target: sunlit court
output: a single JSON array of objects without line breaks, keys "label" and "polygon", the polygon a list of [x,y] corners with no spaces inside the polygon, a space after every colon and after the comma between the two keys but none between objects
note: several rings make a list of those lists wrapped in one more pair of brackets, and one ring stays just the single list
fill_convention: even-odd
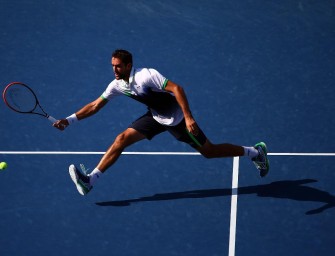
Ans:
[{"label": "sunlit court", "polygon": [[[1,134],[0,161],[8,165],[0,165],[0,256],[18,255],[177,256],[334,255],[335,174],[334,120],[335,8],[333,1],[190,1],[134,1],[40,1],[6,0],[0,3],[0,83],[4,100],[0,103]],[[112,98],[99,112],[89,118],[72,123],[61,131],[52,126],[55,121],[69,116],[101,96],[116,74],[110,57],[115,49],[126,49],[132,53],[134,68],[152,68],[159,71],[163,76],[184,88],[194,119],[212,143],[231,143],[250,147],[261,141],[267,142],[270,171],[263,179],[250,159],[244,156],[208,159],[187,144],[177,140],[166,131],[149,140],[144,139],[126,148],[116,162],[100,178],[87,195],[80,195],[69,174],[70,164],[89,172],[93,171],[116,137],[147,111],[146,106],[124,96]],[[41,115],[14,112],[17,96],[14,89],[12,99],[4,92],[12,82],[24,83],[32,89],[44,111]],[[18,101],[30,103],[30,97],[22,96]]]}]

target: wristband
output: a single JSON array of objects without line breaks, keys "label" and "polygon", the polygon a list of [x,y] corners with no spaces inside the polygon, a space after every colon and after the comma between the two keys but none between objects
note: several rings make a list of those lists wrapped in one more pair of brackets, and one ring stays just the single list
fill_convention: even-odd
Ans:
[{"label": "wristband", "polygon": [[78,121],[78,119],[75,113],[67,117],[66,118],[69,124],[71,124]]}]

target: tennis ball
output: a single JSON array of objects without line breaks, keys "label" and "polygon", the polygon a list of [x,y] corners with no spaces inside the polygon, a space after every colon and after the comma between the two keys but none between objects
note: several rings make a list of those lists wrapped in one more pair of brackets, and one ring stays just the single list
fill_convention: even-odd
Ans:
[{"label": "tennis ball", "polygon": [[3,170],[7,168],[7,163],[5,162],[1,162],[0,165],[0,170]]}]

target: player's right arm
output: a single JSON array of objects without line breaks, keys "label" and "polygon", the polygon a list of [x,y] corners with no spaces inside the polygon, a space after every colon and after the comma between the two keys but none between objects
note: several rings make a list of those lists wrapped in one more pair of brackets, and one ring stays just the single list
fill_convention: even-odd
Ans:
[{"label": "player's right arm", "polygon": [[84,119],[97,113],[100,109],[104,107],[108,101],[102,97],[98,98],[92,102],[86,105],[78,111],[70,116],[64,119],[59,120],[53,124],[53,126],[60,130],[64,130],[69,124],[75,121]]},{"label": "player's right arm", "polygon": [[101,97],[99,97],[94,101],[88,104],[78,111],[75,114],[78,120],[80,120],[86,118],[95,114],[103,107],[105,106],[108,101],[105,99]]}]

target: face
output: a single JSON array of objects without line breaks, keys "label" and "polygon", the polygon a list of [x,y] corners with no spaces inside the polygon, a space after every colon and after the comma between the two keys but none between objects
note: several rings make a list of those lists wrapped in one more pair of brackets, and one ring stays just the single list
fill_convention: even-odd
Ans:
[{"label": "face", "polygon": [[127,80],[129,77],[131,69],[131,65],[130,63],[128,64],[127,65],[122,62],[121,59],[112,57],[111,63],[113,68],[113,70],[115,77],[116,80],[122,79]]}]

